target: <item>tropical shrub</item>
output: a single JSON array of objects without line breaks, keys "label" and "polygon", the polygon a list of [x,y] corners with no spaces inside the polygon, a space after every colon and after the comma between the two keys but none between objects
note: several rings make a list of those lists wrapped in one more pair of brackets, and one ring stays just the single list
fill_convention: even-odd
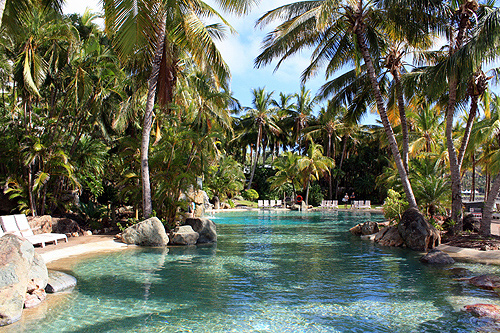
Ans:
[{"label": "tropical shrub", "polygon": [[254,201],[258,199],[259,197],[259,195],[257,191],[253,189],[249,189],[244,191],[243,196],[244,198],[250,201]]},{"label": "tropical shrub", "polygon": [[399,222],[404,211],[408,209],[409,205],[405,198],[403,198],[401,194],[391,189],[388,190],[388,195],[384,202],[383,207],[384,217],[391,223],[399,223]]}]

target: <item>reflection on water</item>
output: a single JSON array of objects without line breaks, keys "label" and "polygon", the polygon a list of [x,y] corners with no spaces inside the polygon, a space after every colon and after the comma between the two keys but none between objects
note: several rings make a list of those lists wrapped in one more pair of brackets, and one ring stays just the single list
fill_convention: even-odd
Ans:
[{"label": "reflection on water", "polygon": [[[383,248],[350,235],[347,229],[360,222],[383,219],[379,215],[361,212],[278,213],[269,210],[252,213],[217,214],[218,244],[205,246],[135,249],[89,257],[70,268],[70,273],[78,277],[78,286],[72,293],[52,296],[47,303],[9,328],[16,331],[49,332],[275,332],[471,332],[485,325],[459,310],[463,305],[478,302],[499,304],[494,295],[453,279],[449,270],[422,265],[416,253],[402,249]],[[498,267],[467,264],[456,264],[476,274],[498,272]]]}]

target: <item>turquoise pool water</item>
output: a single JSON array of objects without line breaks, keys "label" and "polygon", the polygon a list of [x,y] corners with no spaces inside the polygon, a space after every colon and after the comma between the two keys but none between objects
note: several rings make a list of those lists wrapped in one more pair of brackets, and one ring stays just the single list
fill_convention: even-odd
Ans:
[{"label": "turquoise pool water", "polygon": [[[418,253],[400,249],[384,248],[352,236],[347,232],[351,226],[367,220],[380,221],[383,216],[348,212],[311,213],[262,211],[247,213],[221,213],[212,218],[218,225],[219,240],[217,246],[181,247],[162,249],[136,249],[93,256],[74,265],[70,272],[78,278],[78,286],[74,291],[61,296],[57,303],[53,302],[33,319],[26,318],[8,329],[14,331],[37,332],[474,332],[492,327],[460,311],[462,305],[480,302],[500,304],[494,294],[455,280],[451,270],[421,265]],[[454,267],[465,268],[477,274],[489,272],[500,273],[498,267],[460,263]]]}]

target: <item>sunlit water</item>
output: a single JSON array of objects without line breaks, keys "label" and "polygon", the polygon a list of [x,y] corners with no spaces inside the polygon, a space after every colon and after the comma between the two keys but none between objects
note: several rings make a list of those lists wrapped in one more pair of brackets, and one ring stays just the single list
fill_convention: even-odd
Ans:
[{"label": "sunlit water", "polygon": [[[135,249],[97,255],[75,264],[69,272],[78,278],[78,286],[70,294],[53,295],[43,309],[8,328],[13,331],[40,332],[474,332],[491,328],[487,322],[473,318],[460,310],[463,305],[480,302],[500,304],[492,292],[480,290],[456,279],[450,269],[425,266],[418,261],[420,254],[406,250],[381,247],[350,235],[348,229],[357,223],[368,220],[381,221],[383,216],[364,213],[281,213],[263,211],[219,214],[212,218],[217,223],[219,238],[216,246],[183,247],[164,249]],[[499,267],[460,263],[453,266],[469,269],[473,274],[499,273]]]}]

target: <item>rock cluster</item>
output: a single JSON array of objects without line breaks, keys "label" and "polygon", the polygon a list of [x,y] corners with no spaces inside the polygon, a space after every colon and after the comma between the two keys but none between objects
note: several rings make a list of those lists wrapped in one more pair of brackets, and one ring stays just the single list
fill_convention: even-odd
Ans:
[{"label": "rock cluster", "polygon": [[371,235],[376,233],[379,232],[379,227],[378,223],[372,221],[368,221],[366,222],[361,224],[361,223],[350,229],[350,231],[353,235],[358,236],[367,235]]},{"label": "rock cluster", "polygon": [[447,265],[454,264],[455,262],[453,258],[448,254],[444,252],[437,249],[434,249],[430,251],[425,255],[420,258],[420,261],[424,263],[435,265]]},{"label": "rock cluster", "polygon": [[434,248],[440,244],[441,238],[439,233],[432,225],[427,222],[422,214],[415,208],[410,208],[404,212],[398,226],[398,231],[404,241],[405,245],[411,249],[418,251],[427,251]]},{"label": "rock cluster", "polygon": [[404,245],[404,241],[401,237],[398,231],[398,228],[394,226],[390,226],[384,228],[378,232],[375,236],[374,241],[384,246],[399,247],[403,246]]},{"label": "rock cluster", "polygon": [[209,243],[213,243],[217,242],[217,237],[216,226],[214,222],[209,219],[205,218],[189,218],[185,220],[185,225],[191,226],[193,230],[199,234],[199,237],[197,243],[200,244]]},{"label": "rock cluster", "polygon": [[185,226],[178,226],[172,231],[171,236],[171,244],[176,245],[195,245],[199,237],[199,234],[193,230],[191,226],[187,225],[183,225]]},{"label": "rock cluster", "polygon": [[47,269],[43,260],[34,250],[33,245],[24,239],[12,234],[7,234],[0,238],[0,326],[8,325],[20,319],[24,307],[33,307],[37,305],[45,299],[45,289],[48,279],[48,274]]},{"label": "rock cluster", "polygon": [[129,244],[133,244],[143,246],[165,246],[169,243],[169,239],[164,227],[160,220],[156,216],[148,219],[131,226],[124,230],[122,234],[119,237],[124,243]]}]

